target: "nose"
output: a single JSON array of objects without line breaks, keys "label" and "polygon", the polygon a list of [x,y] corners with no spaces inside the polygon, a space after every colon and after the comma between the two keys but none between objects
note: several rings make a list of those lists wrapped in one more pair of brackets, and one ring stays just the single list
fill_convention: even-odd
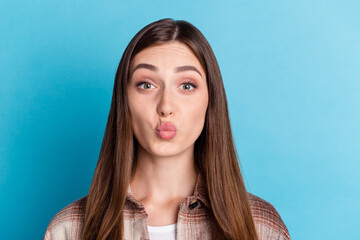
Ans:
[{"label": "nose", "polygon": [[167,89],[164,89],[161,94],[159,102],[157,109],[158,113],[160,116],[167,117],[174,114],[174,109],[175,107],[173,103],[173,96],[171,92]]}]

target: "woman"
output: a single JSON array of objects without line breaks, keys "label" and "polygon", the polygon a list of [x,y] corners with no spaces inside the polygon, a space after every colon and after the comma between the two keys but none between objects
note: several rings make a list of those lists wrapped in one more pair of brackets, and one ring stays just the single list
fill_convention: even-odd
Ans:
[{"label": "woman", "polygon": [[270,204],[246,191],[240,171],[231,131],[226,97],[218,64],[210,46],[201,32],[188,22],[164,19],[148,25],[135,35],[124,52],[116,74],[111,107],[98,162],[88,196],[74,202],[59,212],[51,221],[45,234],[45,239],[182,239],[290,239],[287,229],[277,212]]}]

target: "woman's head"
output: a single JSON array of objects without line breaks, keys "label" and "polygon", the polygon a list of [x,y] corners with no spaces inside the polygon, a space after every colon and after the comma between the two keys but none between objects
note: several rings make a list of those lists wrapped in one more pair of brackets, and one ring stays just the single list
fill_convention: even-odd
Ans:
[{"label": "woman's head", "polygon": [[[221,125],[228,113],[225,93],[219,68],[214,54],[208,42],[201,32],[191,24],[185,21],[175,21],[171,19],[163,19],[148,25],[137,33],[126,48],[118,68],[114,90],[118,92],[119,102],[124,104],[118,107],[122,117],[128,118],[131,123],[134,136],[141,146],[150,150],[155,154],[174,154],[182,150],[173,149],[171,153],[168,145],[175,142],[184,149],[190,147],[198,139],[195,145],[195,154],[197,158],[202,154],[207,143],[205,137],[209,136],[209,132],[218,129],[217,124]],[[150,61],[157,64],[161,64],[163,69],[172,62],[171,68],[193,65],[201,73],[197,75],[196,71],[182,71],[176,82],[176,73],[171,76],[162,74],[164,69],[158,72],[141,67],[134,72],[134,68],[143,63],[154,65]],[[153,134],[161,122],[173,122],[177,130],[175,137],[166,141]],[[197,86],[192,93],[175,94],[174,89],[176,83],[178,88],[190,75]],[[153,88],[146,90],[147,95],[134,91],[134,82],[139,83],[142,77],[148,77],[155,86],[145,85]],[[177,137],[182,137],[181,142],[176,142]],[[182,125],[177,126],[177,117],[181,118],[178,123]],[[164,56],[168,57],[167,61],[162,61]],[[173,116],[161,116],[161,114],[169,114]],[[163,106],[165,113],[160,113]],[[139,112],[142,104],[144,110]],[[167,109],[172,107],[174,111]],[[166,113],[167,110],[174,113]],[[153,131],[145,131],[149,128]],[[183,130],[188,133],[183,134]],[[168,61],[171,57],[172,61]],[[155,143],[152,139],[156,139]]]}]

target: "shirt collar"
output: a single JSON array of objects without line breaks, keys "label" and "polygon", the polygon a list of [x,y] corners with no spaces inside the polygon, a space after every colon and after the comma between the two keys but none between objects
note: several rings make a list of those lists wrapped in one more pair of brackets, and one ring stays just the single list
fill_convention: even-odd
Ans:
[{"label": "shirt collar", "polygon": [[[200,201],[209,209],[211,209],[211,207],[210,202],[208,197],[206,183],[203,178],[203,176],[199,171],[196,182],[193,196]],[[143,209],[144,207],[141,203],[134,198],[131,192],[130,185],[129,183],[127,194],[125,199],[131,202],[138,208],[139,208]],[[191,197],[193,197],[192,196],[188,196]]]},{"label": "shirt collar", "polygon": [[204,180],[203,176],[199,171],[195,187],[194,196],[198,199],[209,209],[211,209],[211,207],[209,199],[207,190],[206,183]]}]

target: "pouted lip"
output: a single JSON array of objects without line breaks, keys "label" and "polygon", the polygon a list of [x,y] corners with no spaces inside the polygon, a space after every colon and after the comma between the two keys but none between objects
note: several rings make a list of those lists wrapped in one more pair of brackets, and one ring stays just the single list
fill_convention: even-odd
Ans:
[{"label": "pouted lip", "polygon": [[175,137],[176,133],[176,129],[175,125],[171,122],[164,122],[157,126],[156,130],[156,134],[161,138],[167,140],[169,140]]},{"label": "pouted lip", "polygon": [[171,122],[162,122],[161,124],[157,126],[156,130],[159,131],[176,131],[176,126]]}]

